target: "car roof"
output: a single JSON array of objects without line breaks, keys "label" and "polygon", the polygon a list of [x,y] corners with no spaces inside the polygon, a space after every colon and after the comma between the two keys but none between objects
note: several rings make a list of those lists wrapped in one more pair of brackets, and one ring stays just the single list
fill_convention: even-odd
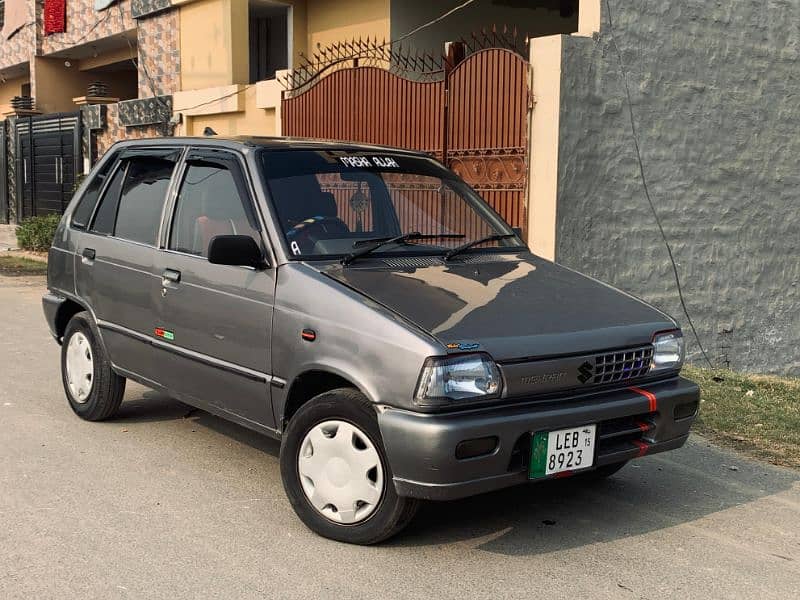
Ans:
[{"label": "car roof", "polygon": [[114,148],[173,145],[185,145],[239,149],[250,148],[263,148],[273,150],[288,150],[292,149],[315,150],[340,150],[397,153],[426,156],[427,154],[417,151],[393,147],[353,142],[294,137],[226,136],[220,136],[192,137],[177,136],[173,137],[160,137],[121,141],[114,144]]}]

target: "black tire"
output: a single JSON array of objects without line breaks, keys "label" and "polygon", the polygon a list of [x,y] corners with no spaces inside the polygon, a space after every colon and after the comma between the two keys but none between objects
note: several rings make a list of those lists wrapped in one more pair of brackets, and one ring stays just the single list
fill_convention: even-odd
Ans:
[{"label": "black tire", "polygon": [[[374,406],[358,390],[343,388],[321,394],[302,406],[291,419],[284,433],[280,453],[281,474],[286,493],[295,512],[307,527],[321,536],[343,542],[362,545],[376,544],[395,535],[409,523],[417,511],[419,503],[414,499],[398,496],[394,488],[392,474],[381,437]],[[303,490],[297,465],[301,445],[307,433],[316,425],[327,420],[341,420],[356,426],[368,436],[379,455],[383,472],[383,491],[377,507],[364,521],[348,525],[340,524],[328,519],[314,508]]]},{"label": "black tire", "polygon": [[[101,421],[109,418],[116,413],[121,403],[124,393],[126,380],[114,372],[108,359],[92,327],[89,314],[84,311],[74,315],[67,325],[63,339],[61,351],[61,362],[62,382],[67,398],[72,409],[79,417],[88,421]],[[67,366],[67,354],[71,338],[78,333],[82,334],[87,340],[92,358],[92,374],[90,391],[85,399],[80,400],[73,395],[68,381]]]},{"label": "black tire", "polygon": [[626,465],[629,461],[623,461],[621,462],[604,465],[590,471],[580,474],[579,477],[586,480],[600,480],[605,479],[614,475]]}]

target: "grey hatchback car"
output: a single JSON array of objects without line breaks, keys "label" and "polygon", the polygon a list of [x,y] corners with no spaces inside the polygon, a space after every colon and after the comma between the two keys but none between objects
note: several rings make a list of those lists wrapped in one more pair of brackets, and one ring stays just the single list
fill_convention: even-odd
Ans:
[{"label": "grey hatchback car", "polygon": [[61,346],[61,367],[65,394],[75,414],[89,421],[111,418],[121,404],[127,378],[281,441],[280,464],[284,488],[299,518],[316,533],[342,541],[370,545],[392,536],[411,520],[421,500],[450,500],[526,482],[569,476],[585,479],[612,474],[636,457],[677,448],[685,442],[698,409],[699,387],[678,375],[684,358],[684,341],[676,321],[637,298],[532,254],[517,234],[467,184],[427,155],[383,147],[292,139],[169,138],[118,143],[110,149],[80,187],[62,219],[49,254],[48,289],[42,305],[53,336]]}]

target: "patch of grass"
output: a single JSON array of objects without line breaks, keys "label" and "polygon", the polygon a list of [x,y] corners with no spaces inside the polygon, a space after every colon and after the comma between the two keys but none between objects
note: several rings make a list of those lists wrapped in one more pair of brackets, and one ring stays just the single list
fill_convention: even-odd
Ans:
[{"label": "patch of grass", "polygon": [[764,459],[774,464],[800,468],[800,379],[744,374],[725,370],[715,371],[686,366],[684,373],[688,378],[697,382],[701,388],[701,404],[695,430],[714,440]]},{"label": "patch of grass", "polygon": [[17,256],[0,256],[0,274],[5,275],[17,276],[28,275],[45,275],[47,272],[47,263]]}]

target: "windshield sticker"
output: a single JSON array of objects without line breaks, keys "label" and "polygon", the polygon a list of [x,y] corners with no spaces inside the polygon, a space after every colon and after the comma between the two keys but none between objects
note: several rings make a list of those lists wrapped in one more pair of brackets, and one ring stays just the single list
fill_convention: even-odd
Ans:
[{"label": "windshield sticker", "polygon": [[396,160],[390,157],[372,156],[373,157],[363,156],[344,156],[339,158],[340,162],[346,166],[357,168],[371,168],[375,167],[384,168],[391,168],[395,169],[400,167]]}]

